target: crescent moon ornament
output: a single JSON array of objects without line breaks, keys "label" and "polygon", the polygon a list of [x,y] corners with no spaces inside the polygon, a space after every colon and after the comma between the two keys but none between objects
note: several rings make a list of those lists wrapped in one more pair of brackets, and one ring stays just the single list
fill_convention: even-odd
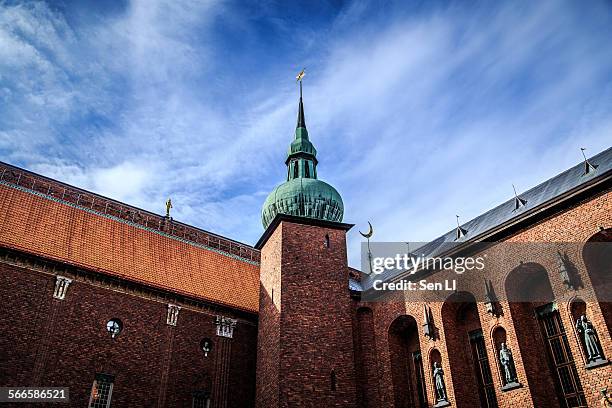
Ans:
[{"label": "crescent moon ornament", "polygon": [[370,222],[368,220],[369,230],[367,233],[364,233],[360,231],[359,232],[362,236],[368,239],[371,237],[372,237],[374,230],[373,232],[373,228]]}]

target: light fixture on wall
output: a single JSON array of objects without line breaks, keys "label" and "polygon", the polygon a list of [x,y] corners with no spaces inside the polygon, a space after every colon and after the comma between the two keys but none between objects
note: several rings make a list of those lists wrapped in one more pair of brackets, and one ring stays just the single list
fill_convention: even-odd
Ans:
[{"label": "light fixture on wall", "polygon": [[[611,401],[608,395],[608,391],[607,388],[602,388],[600,391],[601,394],[603,398],[602,397],[602,402],[609,404],[608,406],[612,405],[612,399]],[[602,405],[603,407],[603,404]]]},{"label": "light fixture on wall", "polygon": [[424,305],[423,314],[423,334],[430,339],[434,340],[435,336],[435,329],[432,320],[431,311],[429,307],[430,306]]},{"label": "light fixture on wall", "polygon": [[557,252],[558,256],[558,271],[563,284],[569,289],[574,289],[574,286],[572,282],[572,277],[570,271],[570,264],[571,262],[566,254],[562,254],[561,252]]},{"label": "light fixture on wall", "polygon": [[497,317],[501,314],[497,298],[493,289],[492,284],[490,280],[485,280],[485,301],[484,303],[487,313],[489,313],[493,316]]},{"label": "light fixture on wall", "polygon": [[208,357],[208,355],[212,350],[213,344],[211,339],[207,338],[203,338],[200,343],[200,347],[204,353],[204,357]]}]

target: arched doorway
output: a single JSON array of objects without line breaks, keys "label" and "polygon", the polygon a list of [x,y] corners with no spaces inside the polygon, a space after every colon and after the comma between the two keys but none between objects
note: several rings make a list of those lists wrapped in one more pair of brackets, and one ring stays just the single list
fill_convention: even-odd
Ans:
[{"label": "arched doorway", "polygon": [[[444,327],[444,334],[449,357],[449,363],[455,394],[456,403],[458,407],[473,407],[494,408],[498,406],[495,394],[495,388],[482,329],[474,296],[470,293],[464,292],[459,292],[450,296],[442,306],[442,319]],[[478,389],[478,393],[473,392]]]},{"label": "arched doorway", "polygon": [[427,397],[425,385],[425,376],[418,335],[418,326],[416,321],[412,316],[404,315],[396,318],[390,326],[388,334],[389,338],[389,347],[394,395],[394,403],[396,408],[423,408],[427,407]]},{"label": "arched doorway", "polygon": [[557,308],[547,271],[542,265],[535,263],[523,263],[509,273],[506,279],[505,287],[514,326],[525,370],[535,406],[552,406],[573,407],[586,406],[586,401],[568,342],[566,331]]},{"label": "arched doorway", "polygon": [[600,231],[589,239],[585,245],[583,251],[583,259],[596,296],[595,300],[599,303],[608,332],[612,332],[612,279],[609,278],[612,276],[612,228],[607,228]]}]

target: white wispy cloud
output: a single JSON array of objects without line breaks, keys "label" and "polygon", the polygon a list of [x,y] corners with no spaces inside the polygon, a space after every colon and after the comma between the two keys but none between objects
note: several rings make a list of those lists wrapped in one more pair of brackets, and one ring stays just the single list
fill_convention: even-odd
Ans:
[{"label": "white wispy cloud", "polygon": [[[231,2],[176,2],[130,1],[123,10],[79,20],[40,1],[0,6],[0,157],[7,161],[156,212],[162,212],[165,198],[173,196],[175,218],[252,244],[262,234],[259,211],[267,193],[285,178],[284,158],[295,124],[296,104],[295,71],[306,65],[305,96],[308,131],[320,154],[319,176],[338,188],[346,204],[345,221],[362,225],[372,219],[378,240],[428,240],[452,228],[456,213],[466,221],[512,196],[511,182],[524,190],[580,161],[578,146],[587,146],[592,154],[608,147],[611,139],[612,51],[607,44],[612,20],[609,4],[592,2],[589,9],[562,2],[512,3],[434,6],[429,10],[378,10],[370,2],[351,2],[330,19],[297,28],[295,20],[260,10],[254,15]],[[353,230],[349,241],[352,264],[358,259],[358,235]],[[258,30],[264,25],[271,33],[263,38]],[[392,6],[399,9],[408,7],[399,1]]]}]

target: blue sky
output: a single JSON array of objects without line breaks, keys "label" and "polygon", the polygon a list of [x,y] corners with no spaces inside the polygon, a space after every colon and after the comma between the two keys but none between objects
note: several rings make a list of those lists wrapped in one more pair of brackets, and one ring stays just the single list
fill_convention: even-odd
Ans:
[{"label": "blue sky", "polygon": [[[243,1],[140,1],[106,2],[77,0],[57,2],[0,2],[0,159],[161,214],[168,195],[174,199],[174,218],[251,244],[261,236],[260,208],[268,192],[285,178],[284,158],[295,127],[297,92],[294,77],[303,66],[308,71],[304,83],[307,126],[320,160],[318,175],[338,189],[345,202],[345,220],[365,230],[367,219],[375,225],[377,240],[427,241],[454,227],[457,213],[464,222],[512,197],[512,182],[521,192],[579,162],[581,146],[592,155],[610,146],[612,139],[612,3],[604,1],[420,2],[415,1],[329,2]],[[359,237],[355,229],[348,234],[351,263],[358,264]]]}]

